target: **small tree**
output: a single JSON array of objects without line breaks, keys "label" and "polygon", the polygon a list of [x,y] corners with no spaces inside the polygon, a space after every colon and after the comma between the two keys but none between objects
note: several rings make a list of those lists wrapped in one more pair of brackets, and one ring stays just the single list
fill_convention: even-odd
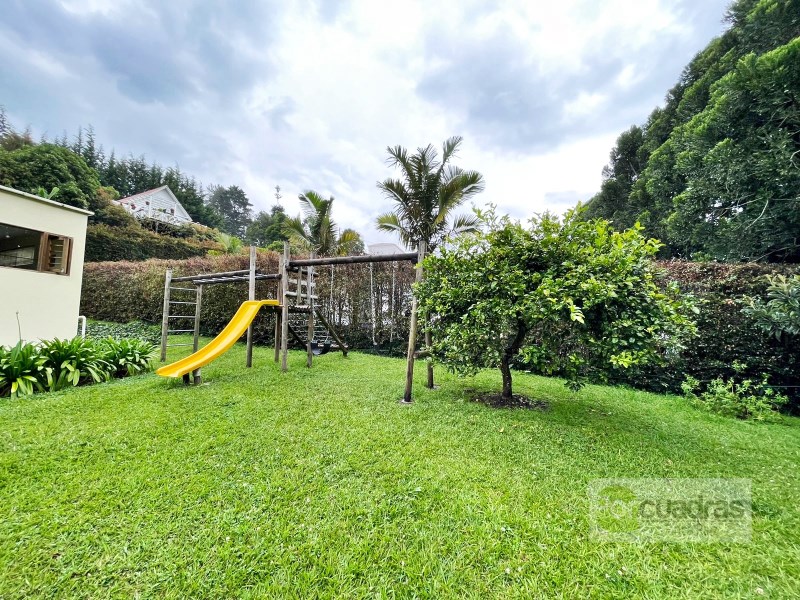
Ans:
[{"label": "small tree", "polygon": [[433,334],[432,355],[456,372],[469,375],[484,367],[499,367],[503,378],[502,398],[512,398],[512,364],[517,357],[544,373],[565,375],[575,387],[589,375],[630,366],[651,359],[661,350],[679,345],[682,338],[694,329],[686,313],[689,306],[679,301],[676,287],[659,288],[651,259],[661,245],[655,240],[644,238],[638,226],[623,232],[612,231],[607,220],[581,221],[573,210],[562,221],[548,214],[531,220],[529,229],[506,218],[498,220],[490,213],[489,232],[463,237],[425,260],[426,278],[415,289],[422,309],[433,316],[428,326]]}]

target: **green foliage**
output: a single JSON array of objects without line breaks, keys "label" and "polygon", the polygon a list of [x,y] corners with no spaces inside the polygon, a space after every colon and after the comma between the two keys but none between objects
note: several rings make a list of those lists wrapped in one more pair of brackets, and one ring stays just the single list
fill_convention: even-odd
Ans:
[{"label": "green foliage", "polygon": [[363,250],[363,243],[358,233],[351,229],[340,231],[332,216],[333,197],[326,199],[312,189],[298,196],[304,216],[299,215],[294,218],[286,218],[283,222],[283,233],[302,250],[311,251],[320,256],[346,255],[359,249]]},{"label": "green foliage", "polygon": [[[746,420],[751,419],[758,421],[770,421],[778,419],[776,411],[788,402],[788,397],[778,393],[768,385],[768,376],[763,374],[759,383],[747,378],[742,380],[715,378],[703,389],[698,380],[688,376],[682,387],[685,397],[695,405],[714,413]],[[735,363],[734,368],[741,372],[747,367],[743,364]]]},{"label": "green foliage", "polygon": [[546,214],[531,220],[529,229],[504,219],[490,223],[489,233],[463,237],[425,260],[426,278],[416,289],[422,311],[430,314],[434,356],[459,373],[470,374],[484,367],[500,367],[504,375],[503,397],[511,397],[510,363],[519,353],[521,360],[546,374],[564,374],[573,385],[613,370],[625,369],[679,349],[683,340],[694,331],[687,314],[692,305],[679,300],[677,286],[659,289],[651,259],[658,249],[658,241],[643,237],[639,228],[615,233],[605,220],[583,221],[572,211],[561,220]]},{"label": "green foliage", "polygon": [[103,224],[90,224],[87,229],[86,262],[102,261],[145,260],[151,258],[186,258],[204,255],[208,250],[219,248],[217,243],[181,239],[167,235],[160,235],[134,224],[123,227],[113,227]]},{"label": "green foliage", "polygon": [[377,229],[397,234],[405,246],[416,247],[420,241],[426,241],[429,251],[441,243],[448,235],[476,231],[479,222],[471,215],[452,215],[455,208],[484,190],[485,185],[483,177],[478,171],[466,171],[449,163],[457,153],[462,140],[461,136],[453,136],[443,143],[441,161],[436,149],[430,144],[411,155],[401,146],[387,147],[390,166],[401,169],[400,179],[388,179],[377,184],[387,199],[394,203],[395,211],[378,216]]},{"label": "green foliage", "polygon": [[32,394],[36,391],[43,391],[48,376],[45,366],[46,357],[41,356],[36,346],[32,344],[20,342],[12,348],[0,347],[0,397],[9,395],[13,398],[19,396]]},{"label": "green foliage", "polygon": [[107,381],[112,378],[138,374],[150,370],[156,347],[152,342],[138,339],[115,339],[111,337],[102,340],[76,337],[68,340],[55,339],[34,344],[21,342],[11,349],[0,346],[0,397],[9,395],[13,397],[33,394],[34,392],[55,391],[70,387]]},{"label": "green foliage", "polygon": [[14,151],[0,150],[0,183],[13,188],[34,193],[40,188],[47,190],[59,189],[52,199],[62,203],[86,209],[100,186],[97,172],[90,168],[82,158],[69,150],[52,144],[26,145]]},{"label": "green foliage", "polygon": [[269,212],[263,211],[259,212],[247,227],[245,238],[246,243],[262,247],[268,247],[272,250],[271,245],[277,242],[282,249],[282,241],[288,239],[283,230],[283,224],[287,217],[286,213],[282,206],[277,204],[272,206]]},{"label": "green foliage", "polygon": [[749,317],[753,319],[758,327],[780,339],[782,335],[800,335],[800,274],[789,278],[782,275],[772,276],[765,276],[768,282],[767,295],[768,301],[764,302],[758,298],[746,298],[747,305],[743,310]]},{"label": "green foliage", "polygon": [[[666,355],[662,364],[652,363],[613,373],[613,381],[653,391],[680,393],[683,379],[689,375],[701,381],[709,381],[718,377],[759,380],[764,373],[768,374],[773,385],[781,387],[789,397],[793,407],[800,407],[800,347],[787,338],[778,339],[758,327],[755,321],[741,310],[742,303],[753,297],[766,297],[769,279],[765,275],[783,275],[787,277],[797,273],[798,267],[760,264],[700,263],[677,261],[664,261],[659,263],[660,270],[659,285],[666,286],[671,282],[676,282],[680,288],[696,297],[701,311],[695,318],[699,334],[686,341],[686,346],[680,354]],[[738,373],[732,368],[735,363],[748,364],[744,372]]]},{"label": "green foliage", "polygon": [[159,327],[139,321],[133,321],[126,323],[117,323],[111,322],[90,320],[87,324],[86,332],[86,336],[95,339],[100,340],[111,338],[118,340],[133,339],[143,340],[152,344],[157,344],[160,342],[161,332]]},{"label": "green foliage", "polygon": [[740,0],[732,5],[727,18],[732,27],[700,52],[685,69],[678,84],[668,93],[665,107],[654,110],[641,132],[636,127],[620,136],[605,172],[601,191],[590,201],[587,216],[611,218],[617,227],[626,228],[639,221],[648,233],[666,242],[661,255],[729,261],[754,260],[800,262],[800,163],[797,158],[800,151],[800,113],[797,109],[796,91],[800,86],[800,3],[780,0]]},{"label": "green foliage", "polygon": [[239,187],[234,185],[229,187],[213,186],[209,188],[206,205],[221,216],[219,227],[222,231],[232,236],[243,237],[252,219],[252,205],[243,190]]},{"label": "green foliage", "polygon": [[223,232],[219,232],[216,238],[221,248],[220,250],[211,250],[210,255],[223,254],[242,254],[243,246],[242,240],[235,236]]},{"label": "green foliage", "polygon": [[104,359],[110,366],[110,374],[114,377],[122,377],[140,374],[151,370],[157,349],[156,345],[146,340],[131,338],[116,339],[112,336],[103,340],[102,350],[104,354]]},{"label": "green foliage", "polygon": [[50,391],[56,391],[69,386],[76,386],[80,384],[95,383],[109,380],[111,365],[106,359],[107,353],[100,343],[88,338],[76,337],[68,340],[55,339],[41,342],[39,352],[45,359],[44,366],[47,373],[46,388]]}]

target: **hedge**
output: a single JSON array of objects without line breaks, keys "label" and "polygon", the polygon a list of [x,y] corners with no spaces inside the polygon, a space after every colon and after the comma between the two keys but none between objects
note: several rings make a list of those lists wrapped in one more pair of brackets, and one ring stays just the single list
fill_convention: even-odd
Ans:
[{"label": "hedge", "polygon": [[[676,281],[684,292],[692,294],[700,300],[700,314],[696,317],[699,332],[680,356],[667,358],[664,365],[653,364],[617,374],[615,381],[639,388],[660,392],[680,392],[680,385],[689,375],[705,383],[718,376],[729,378],[749,377],[759,380],[763,372],[769,375],[770,384],[789,397],[795,409],[800,407],[800,340],[784,339],[778,340],[759,330],[751,319],[742,313],[742,299],[746,296],[764,296],[767,285],[764,275],[773,274],[789,275],[800,272],[797,265],[771,265],[756,263],[735,264],[727,263],[696,263],[680,261],[659,262],[663,270],[664,281]],[[747,367],[743,374],[737,375],[732,366],[734,362],[744,363]]]},{"label": "hedge", "polygon": [[119,261],[128,260],[133,261],[164,257],[177,258],[187,258],[205,255],[209,247],[216,247],[216,244],[201,244],[166,235],[160,235],[136,224],[123,227],[111,227],[105,224],[90,224],[87,230],[86,253],[85,260],[89,262],[98,261]]}]

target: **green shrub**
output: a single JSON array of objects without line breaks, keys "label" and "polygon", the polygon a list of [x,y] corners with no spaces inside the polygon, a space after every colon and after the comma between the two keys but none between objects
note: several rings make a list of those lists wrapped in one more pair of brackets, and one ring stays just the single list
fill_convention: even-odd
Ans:
[{"label": "green shrub", "polygon": [[139,261],[151,258],[186,258],[205,255],[208,249],[218,247],[214,242],[195,242],[166,235],[160,235],[142,227],[137,222],[123,227],[112,227],[99,223],[89,225],[87,229],[86,251],[85,258],[86,262],[131,260]]},{"label": "green shrub", "polygon": [[54,391],[75,386],[107,381],[113,377],[123,377],[149,371],[156,346],[148,341],[136,339],[117,340],[112,338],[100,340],[76,337],[69,340],[56,339],[42,342],[38,345],[20,343],[11,349],[0,346],[0,396],[14,397],[47,391]]},{"label": "green shrub", "polygon": [[105,353],[105,361],[111,366],[111,375],[115,377],[122,377],[134,375],[152,370],[152,361],[157,350],[155,345],[147,341],[139,339],[116,339],[109,337],[103,341],[103,349]]},{"label": "green shrub", "polygon": [[703,390],[699,381],[689,376],[682,386],[685,397],[695,405],[717,414],[743,419],[752,419],[758,421],[764,421],[773,420],[777,415],[776,410],[780,409],[787,402],[788,398],[774,391],[768,384],[768,375],[763,375],[759,383],[749,379],[744,379],[738,382],[733,378],[728,379],[714,378]]},{"label": "green shrub", "polygon": [[[781,388],[789,398],[789,408],[800,411],[800,344],[793,343],[785,335],[781,340],[761,329],[752,317],[742,312],[740,303],[748,297],[766,297],[769,281],[764,275],[792,275],[798,272],[798,267],[790,265],[699,263],[676,261],[659,262],[662,268],[664,284],[674,281],[684,290],[700,300],[700,312],[695,318],[699,335],[688,342],[680,354],[664,355],[660,363],[635,367],[619,373],[616,382],[661,393],[680,393],[682,383],[687,375],[704,382],[719,378],[758,381],[767,373],[772,386]],[[747,364],[741,374],[733,368],[734,363]]]},{"label": "green shrub", "polygon": [[15,346],[11,348],[0,347],[0,397],[8,395],[14,397],[31,394],[35,391],[44,391],[44,384],[47,380],[47,373],[45,365],[46,358],[41,355],[38,348],[34,344],[20,342]]},{"label": "green shrub", "polygon": [[116,323],[101,321],[90,321],[87,323],[86,336],[90,338],[102,340],[109,338],[117,340],[132,339],[142,340],[156,345],[160,343],[161,332],[159,327],[139,321],[134,321],[127,323]]},{"label": "green shrub", "polygon": [[42,342],[40,348],[40,354],[44,357],[47,374],[46,388],[50,391],[54,391],[81,384],[94,383],[109,380],[112,367],[106,359],[106,353],[101,344],[94,340],[76,337],[69,340],[56,339]]}]

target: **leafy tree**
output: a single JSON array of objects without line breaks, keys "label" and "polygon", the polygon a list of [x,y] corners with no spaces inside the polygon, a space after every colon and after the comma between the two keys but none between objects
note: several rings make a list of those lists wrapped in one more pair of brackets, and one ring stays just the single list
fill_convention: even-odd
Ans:
[{"label": "leafy tree", "polygon": [[456,135],[443,143],[441,161],[436,149],[430,144],[411,155],[402,146],[387,147],[389,166],[401,169],[400,179],[389,179],[378,183],[378,187],[388,199],[394,202],[394,211],[378,216],[377,229],[397,234],[405,245],[415,248],[420,241],[425,241],[429,249],[435,248],[448,234],[474,231],[478,224],[476,218],[470,215],[452,216],[453,210],[465,201],[484,190],[485,184],[482,175],[476,171],[466,171],[449,163],[458,152],[462,138]]},{"label": "leafy tree", "polygon": [[[662,255],[732,261],[745,260],[800,261],[800,197],[797,192],[800,175],[800,141],[796,91],[799,87],[800,3],[781,0],[735,0],[726,15],[730,28],[694,57],[667,95],[664,107],[655,109],[643,127],[639,149],[628,131],[620,137],[605,173],[601,191],[589,203],[588,216],[610,218],[618,228],[641,222],[648,234],[664,240]],[[617,170],[619,156],[635,157],[641,161],[637,176],[633,182],[628,172]]]},{"label": "leafy tree", "polygon": [[231,235],[243,237],[252,219],[252,205],[244,191],[239,187],[234,185],[229,187],[217,186],[211,186],[208,191],[208,197],[205,204],[220,215],[222,221],[219,228]]},{"label": "leafy tree", "polygon": [[644,238],[639,227],[616,233],[605,220],[584,221],[573,210],[561,220],[546,214],[531,220],[529,228],[488,214],[489,233],[464,236],[425,260],[426,277],[415,289],[422,309],[433,316],[427,327],[433,332],[432,355],[459,374],[471,374],[484,367],[500,367],[503,381],[502,398],[512,398],[512,364],[517,357],[547,374],[564,374],[575,387],[585,378],[651,360],[667,349],[675,349],[693,328],[675,287],[660,290],[651,259],[660,246],[656,240]]},{"label": "leafy tree", "polygon": [[314,252],[319,256],[345,255],[356,250],[360,247],[363,252],[363,243],[358,233],[351,229],[340,230],[331,217],[332,206],[334,201],[333,197],[326,199],[312,189],[299,196],[301,207],[304,217],[300,215],[294,218],[286,218],[283,225],[283,232],[293,242]]},{"label": "leafy tree", "polygon": [[757,326],[764,331],[773,335],[779,339],[784,335],[800,335],[800,274],[787,278],[781,274],[774,277],[766,276],[769,283],[766,302],[758,298],[747,298],[747,306],[742,310],[755,320]]},{"label": "leafy tree", "polygon": [[266,247],[275,242],[281,242],[288,239],[283,230],[284,223],[287,218],[286,212],[282,206],[277,204],[272,206],[269,212],[261,211],[257,214],[253,220],[247,227],[245,239],[249,244],[253,244],[260,247]]},{"label": "leafy tree", "polygon": [[38,144],[25,146],[11,152],[0,150],[0,183],[21,190],[35,193],[38,188],[49,190],[58,187],[58,192],[52,199],[62,203],[82,208],[89,207],[100,186],[97,173],[87,165],[83,159],[69,150],[52,144]]}]

